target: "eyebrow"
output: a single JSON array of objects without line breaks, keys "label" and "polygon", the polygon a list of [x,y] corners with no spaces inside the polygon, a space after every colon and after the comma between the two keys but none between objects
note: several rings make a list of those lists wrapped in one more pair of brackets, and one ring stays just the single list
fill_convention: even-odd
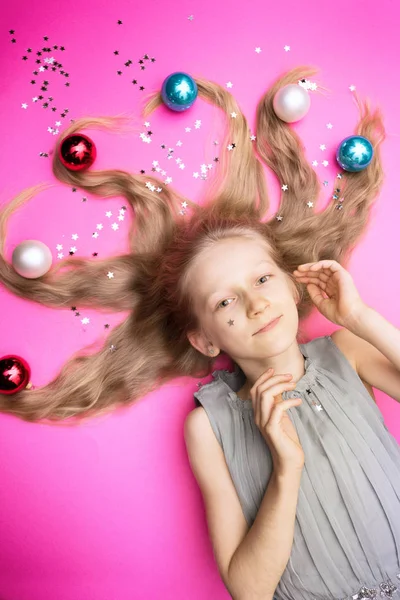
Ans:
[{"label": "eyebrow", "polygon": [[[208,303],[211,296],[218,292],[218,289],[216,289],[212,291],[206,296],[205,297],[203,305],[204,308]],[[273,266],[270,262],[266,260],[261,260],[255,267],[255,269],[262,265],[263,264],[265,264],[272,267]]]}]

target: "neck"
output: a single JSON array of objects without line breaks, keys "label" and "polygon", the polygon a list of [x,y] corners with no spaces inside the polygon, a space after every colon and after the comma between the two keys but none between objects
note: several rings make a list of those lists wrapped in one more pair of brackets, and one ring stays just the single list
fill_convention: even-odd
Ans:
[{"label": "neck", "polygon": [[272,367],[274,371],[273,375],[280,375],[289,373],[294,377],[289,381],[297,383],[305,374],[305,359],[296,341],[296,345],[290,348],[284,353],[268,359],[268,365],[253,366],[249,370],[238,362],[237,363],[245,374],[246,380],[243,386],[237,393],[238,397],[243,400],[250,400],[250,391],[257,379],[267,370]]}]

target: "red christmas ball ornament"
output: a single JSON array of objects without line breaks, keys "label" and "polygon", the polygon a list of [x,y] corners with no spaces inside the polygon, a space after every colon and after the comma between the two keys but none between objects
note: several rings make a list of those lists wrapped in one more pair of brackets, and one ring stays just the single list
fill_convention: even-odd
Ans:
[{"label": "red christmas ball ornament", "polygon": [[88,137],[82,134],[71,134],[64,139],[59,148],[59,157],[63,165],[68,169],[74,171],[81,171],[90,167],[93,163],[97,154],[96,148],[92,140]]},{"label": "red christmas ball ornament", "polygon": [[28,363],[21,357],[12,355],[8,355],[0,358],[0,394],[10,395],[14,394],[25,388],[29,383],[31,372]]}]

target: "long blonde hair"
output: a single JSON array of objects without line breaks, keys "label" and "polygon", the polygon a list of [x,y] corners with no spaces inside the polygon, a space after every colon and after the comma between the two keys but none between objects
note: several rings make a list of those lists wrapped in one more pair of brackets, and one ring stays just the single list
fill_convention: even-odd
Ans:
[{"label": "long blonde hair", "polygon": [[[108,311],[129,311],[128,317],[111,331],[103,346],[94,353],[92,345],[71,358],[51,382],[39,389],[25,389],[11,396],[0,394],[0,412],[13,414],[27,421],[47,420],[54,423],[71,418],[74,422],[127,405],[171,379],[181,376],[204,377],[212,371],[214,359],[205,356],[192,347],[187,338],[187,332],[198,326],[186,282],[192,261],[204,247],[225,237],[240,236],[254,231],[267,241],[274,261],[292,280],[301,298],[298,308],[300,321],[311,312],[312,303],[305,287],[294,280],[292,272],[301,263],[330,258],[345,264],[352,249],[366,229],[371,206],[382,185],[383,175],[379,148],[386,135],[380,110],[371,111],[368,100],[363,103],[354,94],[360,115],[355,132],[368,138],[374,147],[374,157],[369,167],[358,173],[345,173],[335,181],[331,200],[323,211],[317,212],[306,204],[310,201],[317,205],[320,187],[315,171],[307,162],[301,141],[292,128],[276,116],[272,102],[277,89],[314,75],[318,69],[298,66],[281,76],[262,97],[257,108],[256,142],[251,140],[248,124],[233,96],[216,83],[196,78],[200,97],[223,111],[228,120],[218,167],[201,207],[153,176],[134,174],[119,170],[73,172],[66,169],[58,158],[59,147],[66,136],[85,129],[100,128],[119,133],[129,129],[130,120],[127,116],[83,118],[70,125],[58,139],[53,160],[53,171],[58,180],[103,197],[125,196],[135,216],[129,235],[130,252],[102,260],[71,257],[61,261],[42,277],[28,280],[19,275],[6,260],[4,250],[7,219],[16,209],[47,186],[39,185],[24,191],[0,212],[0,279],[6,288],[20,297],[52,307],[67,308],[73,305]],[[272,169],[280,183],[289,186],[282,194],[277,214],[266,220],[269,202],[262,162]],[[145,105],[143,113],[146,117],[162,103],[160,92],[155,92]],[[111,280],[105,277],[110,270],[115,274]],[[235,145],[231,151],[226,150],[229,143]],[[189,215],[181,207],[188,207]]]}]

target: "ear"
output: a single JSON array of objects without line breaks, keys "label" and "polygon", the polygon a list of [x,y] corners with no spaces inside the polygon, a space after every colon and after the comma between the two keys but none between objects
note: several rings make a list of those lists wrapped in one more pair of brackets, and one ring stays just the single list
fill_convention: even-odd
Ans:
[{"label": "ear", "polygon": [[301,299],[300,294],[296,285],[293,281],[294,280],[290,279],[290,285],[293,291],[293,295],[295,302],[296,306],[297,305],[300,303]]},{"label": "ear", "polygon": [[[188,339],[191,345],[200,352],[208,357],[215,357],[219,353],[219,349],[215,348],[206,338],[202,332],[196,331],[192,331],[187,334]],[[214,352],[210,352],[210,349],[214,350]]]}]

